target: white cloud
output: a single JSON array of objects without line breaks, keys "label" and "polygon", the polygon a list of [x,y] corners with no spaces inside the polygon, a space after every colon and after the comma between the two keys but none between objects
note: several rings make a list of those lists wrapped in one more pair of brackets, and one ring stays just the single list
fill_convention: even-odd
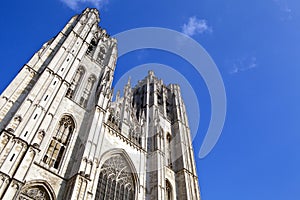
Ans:
[{"label": "white cloud", "polygon": [[88,5],[94,6],[96,8],[100,8],[104,5],[108,3],[108,0],[60,0],[64,3],[70,8],[74,10],[78,10],[82,5],[82,8],[84,8]]},{"label": "white cloud", "polygon": [[197,19],[197,17],[193,16],[194,17],[190,17],[188,23],[184,24],[182,27],[182,32],[187,35],[190,36],[192,36],[196,34],[201,34],[207,32],[212,32],[212,28],[207,25],[207,21],[204,19]]},{"label": "white cloud", "polygon": [[228,72],[231,74],[234,74],[250,70],[256,68],[258,66],[257,62],[257,58],[254,56],[250,57],[244,57],[240,59],[236,59],[233,63],[232,69]]}]

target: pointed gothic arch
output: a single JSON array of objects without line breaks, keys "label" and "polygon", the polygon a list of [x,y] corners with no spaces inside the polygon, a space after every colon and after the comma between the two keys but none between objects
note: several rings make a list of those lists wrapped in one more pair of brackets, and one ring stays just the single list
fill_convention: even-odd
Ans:
[{"label": "pointed gothic arch", "polygon": [[99,51],[96,59],[100,64],[104,64],[105,59],[107,51],[106,49],[107,49],[103,44],[99,47]]},{"label": "pointed gothic arch", "polygon": [[74,77],[72,79],[71,84],[67,91],[66,96],[71,99],[74,99],[74,97],[83,79],[84,75],[86,71],[85,67],[84,67],[81,65],[77,70],[75,73]]},{"label": "pointed gothic arch", "polygon": [[88,104],[89,98],[91,94],[94,87],[95,83],[97,79],[95,75],[93,74],[91,74],[88,79],[86,83],[82,94],[81,95],[80,101],[79,104],[84,107],[86,107]]},{"label": "pointed gothic arch", "polygon": [[94,39],[93,37],[88,48],[86,52],[86,54],[92,57],[93,57],[93,55],[96,49],[99,39],[98,40],[95,36]]},{"label": "pointed gothic arch", "polygon": [[168,132],[166,135],[166,152],[167,162],[167,166],[171,168],[172,170],[172,137],[170,133]]},{"label": "pointed gothic arch", "polygon": [[98,181],[96,193],[96,199],[115,199],[134,200],[137,198],[138,184],[139,186],[138,179],[135,167],[127,153],[122,149],[113,149],[103,155],[99,163],[100,169],[99,179]]},{"label": "pointed gothic arch", "polygon": [[56,197],[54,191],[49,183],[46,182],[41,180],[34,180],[36,181],[31,181],[27,183],[22,188],[17,198],[19,200],[37,200],[35,199],[42,200],[56,200]]},{"label": "pointed gothic arch", "polygon": [[171,183],[170,184],[169,180],[166,179],[165,185],[166,183],[165,192],[165,200],[173,200],[174,199],[173,196],[173,189]]},{"label": "pointed gothic arch", "polygon": [[43,158],[43,162],[49,166],[54,168],[57,169],[60,167],[62,161],[69,143],[75,129],[75,121],[72,116],[68,115],[63,115],[58,122],[54,131],[53,136],[46,152]]}]

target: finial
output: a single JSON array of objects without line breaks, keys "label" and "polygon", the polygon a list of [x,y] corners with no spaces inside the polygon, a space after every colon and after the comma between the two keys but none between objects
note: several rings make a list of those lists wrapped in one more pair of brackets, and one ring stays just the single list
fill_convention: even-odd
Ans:
[{"label": "finial", "polygon": [[130,93],[131,87],[131,77],[129,76],[127,84],[124,86],[124,96],[126,99],[126,96]]},{"label": "finial", "polygon": [[131,86],[131,77],[129,76],[128,78],[127,85],[130,86]]},{"label": "finial", "polygon": [[116,94],[116,100],[117,102],[120,98],[120,90],[118,90]]},{"label": "finial", "polygon": [[154,73],[154,71],[150,70],[148,72],[148,76],[151,77],[155,76]]}]

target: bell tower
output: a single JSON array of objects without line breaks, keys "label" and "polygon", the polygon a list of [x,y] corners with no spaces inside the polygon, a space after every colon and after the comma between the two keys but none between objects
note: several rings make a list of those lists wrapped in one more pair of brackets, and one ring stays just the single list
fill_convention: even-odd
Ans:
[{"label": "bell tower", "polygon": [[149,71],[147,76],[134,87],[132,93],[133,107],[136,111],[137,116],[144,115],[146,120],[147,154],[147,190],[149,199],[182,199],[186,200],[193,199],[197,200],[200,199],[198,181],[195,165],[193,150],[190,135],[190,131],[184,103],[181,94],[179,85],[173,84],[166,86],[163,82],[155,76],[153,71]]},{"label": "bell tower", "polygon": [[[4,199],[14,199],[18,196],[26,196],[31,197],[28,191],[40,191],[48,197],[55,196],[59,198],[63,195],[62,189],[68,184],[65,180],[77,173],[79,167],[73,166],[74,160],[84,152],[84,146],[87,142],[86,153],[92,150],[90,140],[87,136],[86,130],[97,132],[99,127],[90,125],[96,120],[101,121],[110,101],[112,93],[111,85],[117,57],[117,48],[116,40],[110,37],[105,30],[99,27],[100,18],[97,10],[88,8],[80,15],[74,16],[57,36],[45,43],[42,47],[21,70],[17,76],[1,95],[0,102],[0,175],[1,179],[0,188],[0,196]],[[51,184],[49,188],[46,183]]]}]

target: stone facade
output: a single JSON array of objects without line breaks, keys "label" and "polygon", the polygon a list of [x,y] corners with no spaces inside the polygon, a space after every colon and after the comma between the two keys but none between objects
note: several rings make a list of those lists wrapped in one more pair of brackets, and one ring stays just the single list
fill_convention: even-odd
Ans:
[{"label": "stone facade", "polygon": [[135,200],[150,199],[183,200],[188,199],[199,200],[200,196],[188,121],[185,108],[178,85],[172,84],[167,86],[150,71],[147,77],[132,88],[130,82],[125,86],[123,98],[118,92],[115,101],[112,101],[112,91],[111,87],[117,58],[117,41],[109,36],[99,25],[99,15],[97,9],[86,9],[82,14],[74,16],[57,36],[46,43],[41,48],[22,69],[0,97],[0,199],[41,199],[45,200],[64,199],[122,199]]}]

